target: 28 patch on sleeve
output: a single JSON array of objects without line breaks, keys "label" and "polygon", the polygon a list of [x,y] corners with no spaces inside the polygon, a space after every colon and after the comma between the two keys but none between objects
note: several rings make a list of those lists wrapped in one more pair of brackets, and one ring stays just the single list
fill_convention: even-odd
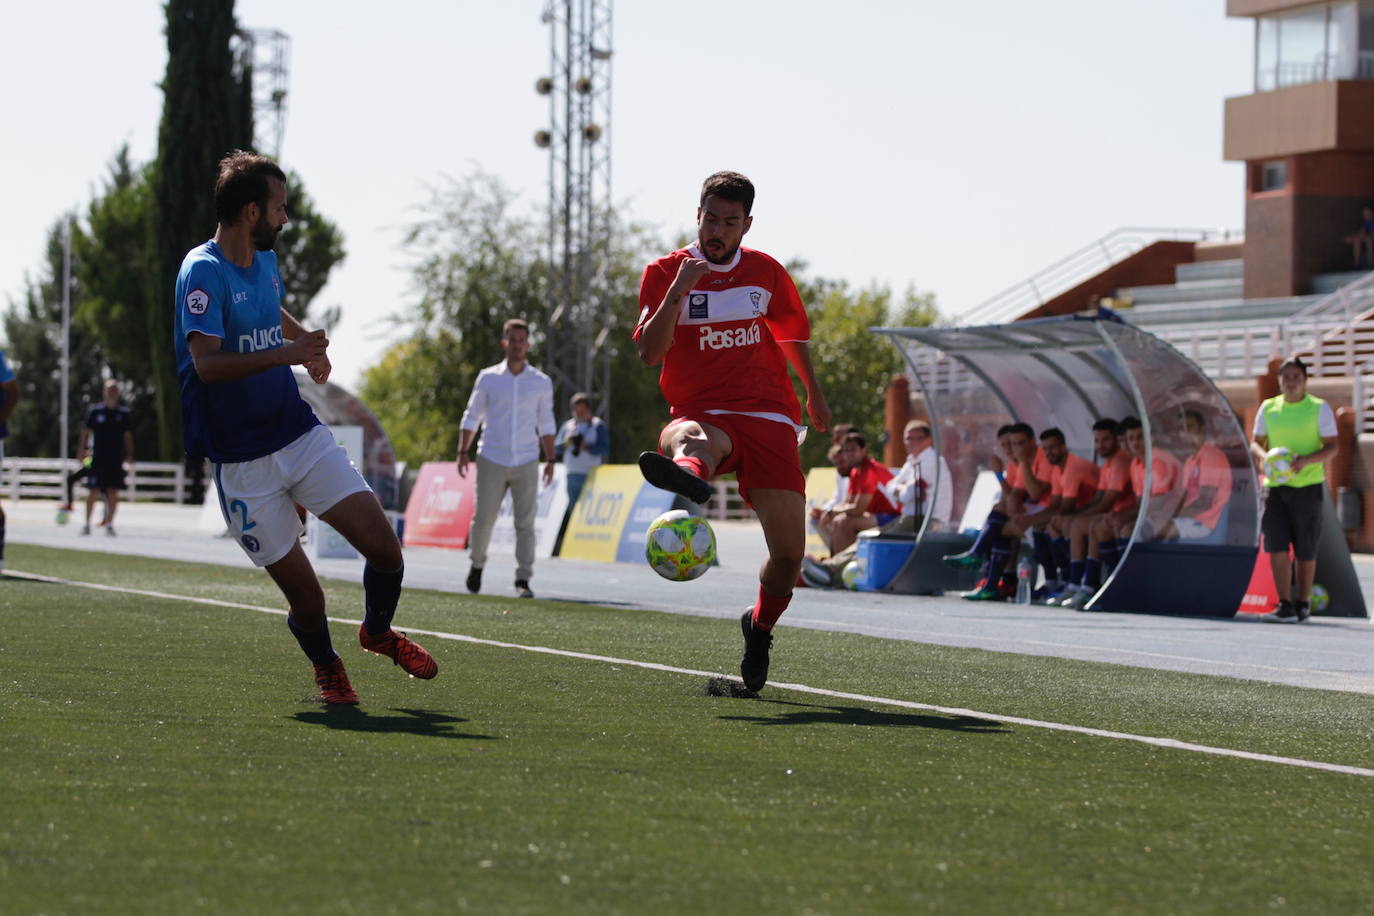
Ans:
[{"label": "28 patch on sleeve", "polygon": [[199,316],[205,314],[208,308],[209,302],[208,293],[198,288],[190,291],[185,298],[185,304],[187,309],[190,314]]}]

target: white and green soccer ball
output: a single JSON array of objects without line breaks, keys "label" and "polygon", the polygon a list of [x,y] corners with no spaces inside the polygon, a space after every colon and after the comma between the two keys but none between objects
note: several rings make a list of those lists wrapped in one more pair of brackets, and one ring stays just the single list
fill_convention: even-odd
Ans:
[{"label": "white and green soccer ball", "polygon": [[847,563],[843,568],[841,572],[841,579],[846,589],[853,590],[858,590],[858,582],[864,571],[859,561],[856,559]]},{"label": "white and green soccer ball", "polygon": [[707,521],[684,510],[674,510],[658,516],[649,526],[646,533],[646,558],[649,564],[660,576],[673,581],[688,581],[702,576],[716,559],[716,544],[713,531]]},{"label": "white and green soccer ball", "polygon": [[1329,607],[1330,601],[1330,596],[1326,589],[1320,584],[1314,584],[1310,596],[1310,608],[1313,613],[1322,613]]},{"label": "white and green soccer ball", "polygon": [[1295,472],[1292,465],[1294,456],[1290,449],[1281,446],[1270,449],[1266,454],[1264,462],[1264,475],[1271,484],[1280,485],[1288,483],[1293,479]]}]

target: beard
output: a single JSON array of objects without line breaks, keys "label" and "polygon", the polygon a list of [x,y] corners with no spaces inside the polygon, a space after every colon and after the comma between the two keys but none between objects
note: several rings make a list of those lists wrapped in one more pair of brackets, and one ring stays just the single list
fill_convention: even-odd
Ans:
[{"label": "beard", "polygon": [[251,231],[250,236],[256,250],[263,251],[272,250],[281,232],[281,226],[274,227],[264,218],[260,218]]},{"label": "beard", "polygon": [[727,249],[725,245],[717,240],[713,240],[715,247],[711,248],[699,240],[699,246],[706,260],[712,263],[720,265],[728,264],[735,256],[739,248],[738,244]]}]

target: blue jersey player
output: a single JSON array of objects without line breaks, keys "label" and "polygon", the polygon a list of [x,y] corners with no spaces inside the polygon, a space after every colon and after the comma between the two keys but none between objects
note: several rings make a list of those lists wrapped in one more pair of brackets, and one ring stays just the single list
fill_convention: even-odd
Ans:
[{"label": "blue jersey player", "polygon": [[[18,403],[20,394],[16,376],[5,357],[4,352],[0,350],[0,462],[4,458],[4,440],[8,435],[8,420]],[[0,508],[0,570],[4,569],[4,551],[6,518],[2,508]]]},{"label": "blue jersey player", "polygon": [[175,343],[188,456],[209,458],[229,531],[254,563],[268,571],[289,602],[288,626],[311,663],[325,704],[356,704],[358,699],[329,637],[323,590],[299,542],[301,523],[295,505],[303,506],[342,534],[367,559],[364,572],[365,618],[358,635],[363,649],[390,657],[411,676],[428,679],[438,674],[430,653],[390,627],[401,592],[403,562],[400,544],[375,495],[300,395],[291,366],[302,365],[315,383],[325,383],[331,370],[324,330],[308,331],[281,307],[281,284],[273,246],[287,219],[287,177],[272,160],[239,150],[220,161],[215,191],[217,227],[214,239],[188,252],[180,269],[175,292]]}]

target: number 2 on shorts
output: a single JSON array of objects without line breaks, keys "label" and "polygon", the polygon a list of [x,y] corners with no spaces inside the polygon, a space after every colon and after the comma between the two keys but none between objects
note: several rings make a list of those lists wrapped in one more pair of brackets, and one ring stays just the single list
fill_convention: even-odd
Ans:
[{"label": "number 2 on shorts", "polygon": [[241,531],[245,532],[256,526],[256,522],[249,521],[248,516],[248,508],[245,502],[239,499],[236,499],[229,503],[229,509],[231,513],[239,512],[242,520],[240,526]]}]

